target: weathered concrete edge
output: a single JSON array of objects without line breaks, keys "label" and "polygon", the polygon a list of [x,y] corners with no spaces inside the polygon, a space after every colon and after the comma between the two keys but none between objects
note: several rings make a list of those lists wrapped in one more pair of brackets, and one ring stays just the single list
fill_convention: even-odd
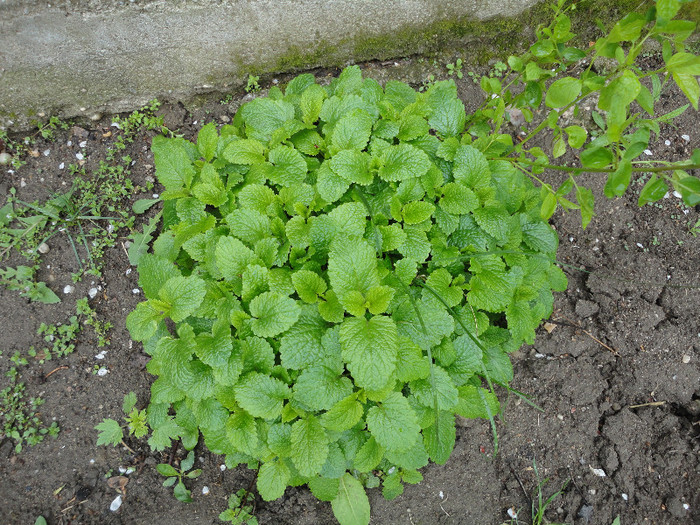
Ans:
[{"label": "weathered concrete edge", "polygon": [[245,83],[249,73],[280,73],[317,67],[339,66],[358,61],[409,55],[436,49],[450,41],[484,32],[492,19],[493,33],[499,32],[511,17],[500,17],[505,12],[516,14],[535,4],[538,0],[515,0],[499,2],[480,0],[461,1],[405,0],[335,2],[327,0],[263,0],[254,3],[238,0],[226,3],[167,6],[155,1],[144,7],[77,12],[66,9],[33,7],[28,13],[17,11],[22,2],[0,5],[0,126],[24,127],[38,112],[70,117],[100,112],[120,112],[138,108],[155,97],[182,100],[210,91],[226,91]]}]

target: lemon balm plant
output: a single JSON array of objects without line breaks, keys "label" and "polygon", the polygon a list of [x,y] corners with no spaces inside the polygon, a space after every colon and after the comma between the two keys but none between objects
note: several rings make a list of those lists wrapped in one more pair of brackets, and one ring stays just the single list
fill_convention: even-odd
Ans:
[{"label": "lemon balm plant", "polygon": [[[341,524],[368,524],[371,510],[363,487],[381,485],[387,499],[402,493],[404,483],[420,483],[420,469],[430,462],[446,463],[455,443],[455,417],[494,419],[500,409],[493,386],[508,386],[513,373],[508,354],[534,339],[536,327],[552,312],[552,292],[566,289],[566,278],[555,262],[558,238],[547,222],[557,205],[581,210],[584,227],[593,215],[593,194],[575,178],[583,171],[608,174],[607,196],[622,195],[636,170],[654,173],[640,194],[640,204],[661,198],[669,186],[679,191],[688,205],[700,202],[699,181],[688,173],[700,159],[674,164],[636,160],[667,116],[654,117],[654,103],[672,78],[697,109],[700,61],[682,46],[695,24],[672,20],[681,2],[662,0],[645,15],[629,15],[586,51],[567,45],[574,36],[562,1],[556,9],[553,23],[537,31],[538,41],[523,56],[509,58],[506,77],[482,79],[487,101],[474,115],[466,115],[453,81],[437,82],[421,93],[398,81],[381,86],[353,65],[325,87],[307,73],[243,106],[228,126],[204,125],[195,144],[178,137],[153,139],[157,178],[164,187],[161,231],[149,252],[138,253],[139,282],[147,298],[128,316],[127,327],[151,357],[147,370],[156,376],[147,413],[153,449],[161,450],[178,438],[189,451],[201,441],[213,453],[225,455],[228,467],[243,463],[258,470],[257,489],[265,501],[281,497],[288,486],[307,485],[320,500],[329,501]],[[560,125],[562,113],[598,93],[602,132],[590,141],[584,127]],[[665,66],[658,71],[643,73],[633,63],[648,38],[662,41]],[[520,109],[533,130],[520,144],[500,131],[511,108]],[[549,155],[529,142],[545,129],[554,132],[554,150]],[[612,58],[617,65],[605,77],[593,72],[589,63],[599,56]],[[543,177],[547,168],[571,172],[568,180],[555,190]],[[568,148],[581,149],[579,167],[555,164]]]}]

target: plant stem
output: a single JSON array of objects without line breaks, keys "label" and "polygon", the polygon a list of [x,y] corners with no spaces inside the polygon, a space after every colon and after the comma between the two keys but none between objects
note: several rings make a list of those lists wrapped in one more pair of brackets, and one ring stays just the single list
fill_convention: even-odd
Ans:
[{"label": "plant stem", "polygon": [[[597,168],[573,167],[548,164],[539,164],[533,161],[509,157],[501,157],[490,160],[503,160],[515,163],[520,163],[532,166],[538,166],[547,169],[569,172],[613,173],[617,170],[613,168]],[[655,173],[668,171],[700,169],[700,164],[692,164],[688,165],[678,165],[662,166],[643,168],[637,168],[633,167],[630,171],[634,172]]]}]

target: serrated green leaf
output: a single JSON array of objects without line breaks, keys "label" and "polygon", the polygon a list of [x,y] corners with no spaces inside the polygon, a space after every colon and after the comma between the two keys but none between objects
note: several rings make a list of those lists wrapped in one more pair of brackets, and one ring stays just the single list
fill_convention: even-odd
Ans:
[{"label": "serrated green leaf", "polygon": [[420,403],[426,407],[433,408],[436,401],[438,409],[448,411],[453,409],[457,402],[458,394],[457,389],[447,372],[441,366],[433,365],[430,375],[426,378],[417,380],[410,383],[411,392]]},{"label": "serrated green leaf", "polygon": [[289,468],[280,460],[274,460],[263,463],[260,467],[257,478],[257,488],[259,493],[263,500],[268,501],[272,501],[282,497],[291,478],[291,474]]},{"label": "serrated green leaf", "polygon": [[204,280],[198,277],[190,276],[191,277],[176,276],[167,280],[160,289],[159,294],[161,300],[169,306],[168,316],[175,322],[180,322],[193,313],[200,305],[206,293],[206,286]]},{"label": "serrated green leaf", "polygon": [[165,317],[165,311],[159,307],[154,301],[147,301],[138,304],[134,310],[128,314],[126,321],[126,325],[132,339],[136,341],[145,341],[151,338],[156,332],[159,322]]},{"label": "serrated green leaf", "polygon": [[97,446],[110,444],[115,447],[123,440],[123,432],[121,427],[118,422],[112,419],[102,419],[104,420],[93,428],[99,431],[97,442]]},{"label": "serrated green leaf", "polygon": [[494,417],[500,410],[500,405],[498,400],[493,393],[480,387],[472,385],[466,385],[459,388],[459,402],[454,412],[463,417],[472,419],[477,418],[489,419]]},{"label": "serrated green leaf", "polygon": [[305,89],[301,96],[300,105],[302,113],[302,119],[307,124],[312,124],[318,120],[326,93],[322,87],[316,84],[314,84]]},{"label": "serrated green leaf", "polygon": [[266,292],[259,295],[252,300],[250,304],[250,313],[253,318],[251,325],[253,332],[260,337],[273,337],[288,330],[298,320],[300,313],[300,309],[294,300],[288,297],[284,297],[272,292]]},{"label": "serrated green leaf", "polygon": [[160,451],[164,450],[170,446],[173,439],[177,439],[182,431],[182,428],[177,425],[170,415],[167,419],[157,426],[151,424],[152,432],[151,436],[148,440],[148,443],[154,451]]},{"label": "serrated green leaf", "polygon": [[338,496],[340,481],[339,479],[329,478],[322,476],[312,477],[310,481],[309,479],[308,486],[315,497],[321,501],[332,501]]},{"label": "serrated green leaf", "polygon": [[156,176],[165,189],[171,191],[177,191],[183,188],[189,188],[195,174],[195,170],[190,157],[187,152],[184,139],[174,138],[169,139],[159,135],[153,138],[151,149],[154,154],[154,159],[156,167]]},{"label": "serrated green leaf", "polygon": [[310,303],[318,303],[320,295],[323,295],[327,288],[326,282],[317,273],[307,270],[301,270],[292,274],[292,281],[295,289],[300,298],[305,302]]},{"label": "serrated green leaf", "polygon": [[430,218],[435,210],[435,206],[433,204],[426,201],[415,201],[407,203],[403,206],[402,213],[403,222],[406,224],[418,224]]},{"label": "serrated green leaf", "polygon": [[198,134],[197,141],[198,150],[204,159],[209,162],[212,160],[216,153],[218,142],[218,134],[216,128],[216,126],[212,121],[201,128]]},{"label": "serrated green leaf", "polygon": [[308,167],[302,155],[296,150],[288,146],[278,146],[269,152],[269,160],[274,167],[269,176],[270,180],[276,184],[287,187],[304,182]]},{"label": "serrated green leaf", "polygon": [[422,299],[414,304],[406,298],[393,312],[392,318],[396,323],[399,334],[408,338],[425,350],[437,345],[445,337],[451,335],[454,330],[454,322],[450,314],[445,311],[444,307],[433,302]]},{"label": "serrated green leaf", "polygon": [[338,121],[333,129],[332,140],[332,145],[339,150],[363,150],[367,145],[372,130],[373,120],[367,112],[361,109],[358,109],[346,114]]},{"label": "serrated green leaf", "polygon": [[506,272],[504,264],[501,259],[495,256],[485,256],[471,259],[471,268],[473,275],[469,283],[470,290],[467,295],[468,301],[474,308],[492,312],[500,312],[505,310],[511,301],[518,282],[517,274],[513,271]]},{"label": "serrated green leaf", "polygon": [[403,143],[402,144],[389,146],[382,152],[381,159],[383,164],[379,170],[378,174],[380,178],[386,181],[400,181],[423,176],[427,172],[430,167],[430,161],[427,155],[421,150],[409,144]]},{"label": "serrated green leaf", "polygon": [[594,197],[592,191],[584,187],[580,186],[576,188],[576,198],[581,210],[582,226],[585,229],[594,214]]},{"label": "serrated green leaf", "polygon": [[372,435],[359,449],[355,457],[354,468],[360,472],[368,472],[375,469],[384,456],[385,450],[382,446],[377,443],[376,439]]},{"label": "serrated green leaf", "polygon": [[446,463],[449,458],[454,447],[456,437],[455,418],[452,412],[440,411],[436,419],[434,424],[423,430],[424,441],[426,448],[431,460],[438,464],[442,465]]},{"label": "serrated green leaf", "polygon": [[408,449],[419,439],[420,431],[416,416],[407,399],[400,392],[392,392],[379,404],[369,409],[366,419],[368,428],[377,443],[388,450],[400,452]]},{"label": "serrated green leaf", "polygon": [[337,402],[326,412],[321,416],[320,420],[322,425],[329,430],[338,432],[342,432],[351,428],[358,423],[364,413],[363,406],[357,400],[356,395],[349,395],[349,396]]},{"label": "serrated green leaf", "polygon": [[483,153],[472,146],[468,145],[463,145],[456,151],[454,159],[454,169],[453,173],[455,180],[468,188],[477,188],[485,186],[489,184],[491,177],[490,167],[486,158]]},{"label": "serrated green leaf", "polygon": [[340,340],[343,358],[347,363],[356,385],[371,390],[379,390],[386,385],[395,369],[397,353],[397,335],[396,326],[391,318],[384,316],[375,316],[368,320],[358,317],[345,319],[340,328]]},{"label": "serrated green leaf", "polygon": [[328,445],[329,440],[325,430],[316,417],[308,416],[307,418],[299,420],[293,424],[290,439],[291,439],[292,449],[290,456],[294,465],[302,476],[310,477],[317,474],[326,461],[329,449]]},{"label": "serrated green leaf", "polygon": [[353,387],[351,380],[346,377],[342,377],[332,369],[322,365],[308,368],[303,371],[296,380],[294,387],[294,399],[309,409],[314,411],[327,410],[352,393]]},{"label": "serrated green leaf", "polygon": [[350,183],[354,183],[362,185],[368,185],[372,183],[374,176],[370,169],[370,162],[371,158],[369,154],[355,150],[347,149],[338,152],[330,161],[329,166],[335,174]]},{"label": "serrated green leaf", "polygon": [[435,130],[438,135],[443,138],[453,137],[461,135],[464,130],[466,122],[466,117],[464,105],[461,101],[455,97],[444,101],[437,105],[433,110],[428,121],[431,128]]},{"label": "serrated green leaf", "polygon": [[439,206],[448,213],[458,215],[465,214],[475,209],[479,204],[477,196],[469,189],[458,183],[449,183],[442,187],[443,195],[439,202]]},{"label": "serrated green leaf", "polygon": [[371,288],[379,285],[379,275],[377,269],[377,257],[375,252],[364,240],[341,237],[333,242],[328,258],[328,273],[331,286],[339,301],[346,309],[354,304],[352,299],[354,291],[363,295],[368,293]]}]

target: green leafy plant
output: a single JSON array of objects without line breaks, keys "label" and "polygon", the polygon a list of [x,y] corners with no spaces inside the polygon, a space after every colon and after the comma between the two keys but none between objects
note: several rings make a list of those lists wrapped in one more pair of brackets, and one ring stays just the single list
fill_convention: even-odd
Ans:
[{"label": "green leafy plant", "polygon": [[91,327],[97,337],[97,346],[101,347],[107,346],[111,343],[107,335],[113,326],[113,323],[106,321],[102,321],[98,319],[97,312],[89,306],[89,302],[87,298],[83,298],[76,301],[76,313],[84,317],[84,324]]},{"label": "green leafy plant", "polygon": [[195,460],[194,452],[190,451],[185,459],[181,461],[179,469],[169,464],[165,463],[158,464],[156,468],[161,475],[167,476],[167,480],[163,482],[163,487],[169,487],[174,486],[174,497],[180,501],[187,503],[192,501],[191,492],[184,484],[183,479],[194,479],[200,476],[203,470],[199,469],[191,470]]},{"label": "green leafy plant", "polygon": [[[288,486],[307,485],[318,499],[329,501],[340,524],[368,524],[371,512],[365,490],[380,480],[387,499],[402,494],[403,484],[421,482],[420,469],[430,462],[446,463],[455,443],[455,416],[489,419],[497,448],[495,418],[501,408],[493,388],[509,385],[513,372],[508,354],[534,339],[536,327],[552,312],[552,292],[566,289],[566,278],[554,261],[559,238],[546,222],[558,206],[580,210],[584,227],[593,215],[593,193],[574,178],[585,170],[609,174],[608,196],[620,195],[628,172],[653,172],[657,189],[672,184],[690,204],[697,198],[696,179],[685,172],[695,164],[635,161],[662,120],[627,114],[633,100],[650,109],[637,76],[646,76],[632,62],[645,37],[664,41],[666,68],[695,106],[698,98],[685,75],[692,75],[700,61],[682,51],[683,36],[668,21],[675,5],[663,0],[645,16],[625,18],[588,51],[566,46],[573,36],[561,1],[551,25],[537,30],[538,41],[524,56],[508,58],[510,71],[503,80],[486,76],[480,82],[488,98],[474,115],[466,115],[453,81],[435,82],[422,93],[401,82],[376,83],[351,66],[325,87],[307,73],[241,107],[229,126],[204,125],[194,144],[181,138],[156,137],[152,142],[158,180],[164,186],[161,230],[150,252],[142,247],[135,253],[144,300],[127,317],[127,329],[151,357],[147,369],[156,376],[147,413],[153,449],[162,450],[177,438],[191,451],[202,436],[209,451],[225,455],[228,467],[244,463],[258,469],[257,489],[264,501],[280,498]],[[590,143],[584,127],[559,125],[565,112],[598,91],[602,133]],[[554,158],[581,147],[581,167],[551,165],[548,154],[528,142],[546,128],[555,132]],[[580,78],[566,75],[580,60],[612,54],[620,63],[606,78],[586,70]],[[502,128],[506,107],[519,107],[533,128],[519,145]],[[543,179],[545,168],[570,172],[570,178],[556,190]],[[662,197],[644,185],[640,204]],[[543,122],[532,121],[544,101]],[[566,198],[574,190],[576,204]],[[155,236],[151,227],[144,243]]]},{"label": "green leafy plant", "polygon": [[247,83],[245,89],[246,93],[255,93],[260,92],[261,88],[258,82],[261,77],[250,74],[248,77]]},{"label": "green leafy plant", "polygon": [[[533,467],[537,483],[536,494],[531,503],[531,520],[532,525],[542,525],[550,522],[545,517],[545,512],[552,502],[562,494],[568,484],[568,481],[564,483],[560,489],[548,497],[546,499],[543,492],[544,485],[548,482],[548,478],[541,480],[537,467],[536,462],[533,461]],[[550,524],[554,525],[558,524]]]},{"label": "green leafy plant", "polygon": [[94,428],[99,431],[97,445],[109,445],[116,446],[121,443],[123,444],[124,436],[124,430],[128,430],[128,435],[138,438],[147,435],[149,430],[147,422],[147,415],[145,410],[140,410],[136,408],[137,397],[134,392],[131,392],[124,397],[122,408],[124,415],[124,425],[111,418],[106,418]]},{"label": "green leafy plant", "polygon": [[228,501],[228,508],[219,515],[220,520],[229,522],[233,525],[258,525],[258,521],[253,514],[254,508],[254,496],[251,492],[241,489],[236,493],[230,495]]},{"label": "green leafy plant", "polygon": [[446,67],[450,76],[455,76],[460,79],[464,78],[463,77],[463,70],[462,72],[463,64],[461,58],[458,58],[454,63],[450,63],[446,65]]},{"label": "green leafy plant", "polygon": [[20,291],[20,296],[29,298],[32,301],[36,301],[48,304],[52,304],[60,302],[60,298],[43,282],[35,282],[34,276],[39,267],[35,266],[27,266],[21,265],[14,268],[10,267],[0,268],[0,281],[7,289]]}]

